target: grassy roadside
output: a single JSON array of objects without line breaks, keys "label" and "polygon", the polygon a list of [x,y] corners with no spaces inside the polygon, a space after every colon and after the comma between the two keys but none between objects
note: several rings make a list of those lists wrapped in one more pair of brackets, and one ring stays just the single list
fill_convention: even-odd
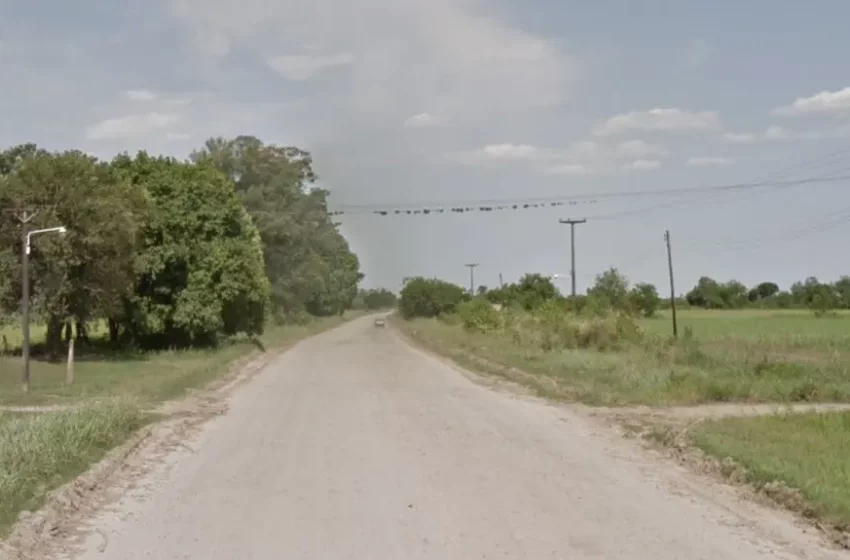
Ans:
[{"label": "grassy roadside", "polygon": [[123,442],[148,420],[136,404],[120,401],[111,401],[44,415],[20,415],[0,414],[0,537],[5,535],[22,510],[34,510],[41,506],[49,491],[86,470],[89,466],[103,457],[107,451]]},{"label": "grassy roadside", "polygon": [[822,413],[726,419],[702,423],[692,430],[691,437],[694,444],[710,455],[722,460],[729,458],[743,469],[735,474],[788,507],[807,516],[826,521],[835,528],[846,531],[850,526],[850,413]]},{"label": "grassy roadside", "polygon": [[850,382],[847,347],[837,348],[836,344],[821,339],[822,351],[815,345],[803,350],[794,345],[779,344],[785,339],[780,333],[764,338],[737,342],[732,347],[719,337],[674,345],[658,336],[650,336],[640,344],[624,344],[620,349],[601,351],[595,348],[545,350],[513,333],[493,332],[485,334],[467,331],[461,325],[434,319],[406,321],[394,317],[394,324],[416,341],[428,348],[473,369],[510,378],[527,385],[549,398],[608,406],[641,405],[657,406],[688,405],[716,402],[850,402]]},{"label": "grassy roadside", "polygon": [[[227,372],[229,364],[257,349],[257,343],[246,338],[224,342],[219,348],[207,350],[191,350],[142,354],[125,354],[117,356],[82,356],[75,365],[75,383],[70,387],[64,384],[66,365],[35,361],[31,362],[32,391],[27,395],[20,391],[20,359],[7,357],[0,364],[0,405],[37,405],[72,402],[99,397],[126,397],[139,400],[143,403],[154,403],[177,397],[190,388],[203,386]],[[331,328],[357,316],[356,312],[349,312],[346,316],[317,319],[307,324],[269,327],[258,341],[267,349],[288,345],[298,340]]]}]

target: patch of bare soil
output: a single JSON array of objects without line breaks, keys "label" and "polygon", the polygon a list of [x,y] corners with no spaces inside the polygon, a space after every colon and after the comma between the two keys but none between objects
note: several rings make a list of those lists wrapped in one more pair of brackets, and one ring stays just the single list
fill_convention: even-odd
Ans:
[{"label": "patch of bare soil", "polygon": [[703,405],[664,407],[588,407],[587,409],[592,415],[607,416],[618,418],[640,418],[663,422],[667,424],[685,425],[704,420],[713,420],[732,417],[748,417],[800,413],[846,411],[850,411],[850,403],[798,403],[778,404],[712,403]]},{"label": "patch of bare soil", "polygon": [[100,509],[113,503],[126,493],[134,489],[136,482],[160,463],[162,458],[177,447],[186,447],[185,441],[200,430],[206,421],[227,411],[227,398],[234,389],[251,378],[288,347],[284,346],[264,353],[255,352],[233,363],[228,374],[204,389],[194,391],[181,400],[165,403],[153,412],[162,415],[163,419],[142,429],[123,445],[113,450],[101,461],[84,474],[51,493],[42,509],[35,513],[23,512],[19,521],[5,542],[0,542],[0,560],[36,560],[67,552],[79,535],[82,522]]}]

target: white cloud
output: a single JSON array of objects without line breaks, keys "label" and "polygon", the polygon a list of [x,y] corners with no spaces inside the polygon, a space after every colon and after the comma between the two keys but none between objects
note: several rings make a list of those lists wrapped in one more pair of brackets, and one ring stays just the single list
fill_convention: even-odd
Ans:
[{"label": "white cloud", "polygon": [[797,99],[789,105],[775,109],[773,113],[780,116],[794,116],[810,114],[850,114],[850,86],[840,90],[834,91],[823,91],[809,97],[802,97]]},{"label": "white cloud", "polygon": [[124,92],[126,98],[131,101],[135,101],[146,102],[153,101],[157,99],[157,95],[153,92],[149,90],[143,89],[138,90],[128,90]]},{"label": "white cloud", "polygon": [[441,126],[445,124],[443,120],[429,113],[425,112],[426,113],[419,113],[412,116],[404,122],[405,126],[411,128],[423,128]]},{"label": "white cloud", "polygon": [[687,65],[693,68],[700,68],[707,62],[712,49],[707,42],[701,38],[695,38],[690,41],[685,58]]},{"label": "white cloud", "polygon": [[758,141],[756,135],[751,133],[730,133],[732,132],[723,134],[723,138],[728,142],[735,143],[752,143]]},{"label": "white cloud", "polygon": [[147,113],[128,115],[121,117],[106,119],[87,128],[85,137],[91,140],[110,140],[125,139],[147,134],[153,131],[166,128],[180,120],[180,116],[175,114],[166,114],[152,111]]},{"label": "white cloud", "polygon": [[615,115],[599,125],[594,130],[594,134],[598,136],[607,136],[616,135],[635,130],[674,132],[691,132],[717,129],[720,125],[717,113],[712,111],[693,112],[675,108],[657,108],[646,111],[626,113]]},{"label": "white cloud", "polygon": [[735,161],[726,157],[717,157],[705,156],[701,157],[690,157],[686,163],[689,166],[715,166],[730,165]]},{"label": "white cloud", "polygon": [[730,132],[723,134],[723,139],[728,142],[733,143],[753,143],[763,141],[774,141],[791,139],[800,135],[779,126],[772,126],[760,133],[736,133]]},{"label": "white cloud", "polygon": [[770,126],[764,133],[764,138],[767,140],[782,140],[787,139],[791,137],[791,133],[787,130],[781,127],[777,126]]},{"label": "white cloud", "polygon": [[669,151],[664,147],[659,145],[649,144],[641,140],[628,140],[620,143],[617,147],[617,153],[623,157],[632,158],[640,158],[650,156],[665,157],[669,155]]},{"label": "white cloud", "polygon": [[511,144],[506,143],[502,144],[498,144],[485,146],[481,151],[487,156],[496,159],[529,159],[539,157],[540,151],[533,146],[522,144]]},{"label": "white cloud", "polygon": [[274,56],[267,60],[268,66],[287,79],[294,81],[308,81],[328,70],[352,64],[356,60],[352,53],[338,53],[329,55],[315,55],[307,54]]},{"label": "white cloud", "polygon": [[563,53],[553,41],[520,29],[486,14],[481,3],[471,0],[436,0],[399,3],[395,0],[365,0],[355,3],[332,0],[290,0],[282,3],[263,0],[170,0],[174,15],[187,27],[205,64],[215,64],[236,47],[266,53],[304,52],[307,47],[310,53],[350,53],[326,58],[313,54],[268,59],[275,70],[301,80],[313,76],[316,69],[356,62],[325,95],[355,111],[382,114],[411,112],[424,105],[455,123],[460,118],[476,121],[489,120],[494,112],[556,106],[564,100],[568,87],[576,72],[576,61]]},{"label": "white cloud", "polygon": [[623,166],[623,170],[643,171],[647,171],[659,169],[662,165],[662,162],[657,160],[647,160],[641,159],[632,162]]},{"label": "white cloud", "polygon": [[479,165],[497,162],[525,162],[547,160],[553,155],[529,144],[500,143],[487,145],[475,150],[464,151],[447,154],[447,158],[456,162],[469,165]]}]

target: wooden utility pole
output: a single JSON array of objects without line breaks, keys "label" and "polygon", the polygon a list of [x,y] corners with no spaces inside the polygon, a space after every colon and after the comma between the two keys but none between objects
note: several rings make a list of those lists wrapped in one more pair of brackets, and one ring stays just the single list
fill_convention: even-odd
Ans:
[{"label": "wooden utility pole", "polygon": [[475,293],[474,286],[474,270],[478,265],[479,267],[478,263],[470,263],[464,265],[470,269],[470,296],[474,297]]},{"label": "wooden utility pole", "polygon": [[571,268],[570,272],[571,276],[571,293],[574,298],[576,295],[576,276],[575,253],[575,235],[574,233],[576,224],[581,224],[586,223],[587,219],[576,220],[578,219],[561,219],[558,223],[570,225],[571,247]]},{"label": "wooden utility pole", "polygon": [[675,289],[674,284],[674,279],[671,247],[670,234],[668,229],[665,233],[665,239],[667,251],[670,287],[670,298],[673,334],[674,338],[678,337]]},{"label": "wooden utility pole", "polygon": [[28,237],[30,229],[29,223],[35,218],[36,214],[24,211],[16,216],[22,225],[22,263],[21,267],[22,273],[22,303],[21,307],[22,317],[22,388],[24,392],[29,392],[30,388],[30,335],[29,314],[30,292],[29,257],[29,250]]}]

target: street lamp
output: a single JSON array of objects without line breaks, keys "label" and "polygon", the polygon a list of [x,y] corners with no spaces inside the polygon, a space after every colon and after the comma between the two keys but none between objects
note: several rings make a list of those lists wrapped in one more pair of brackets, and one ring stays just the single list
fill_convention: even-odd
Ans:
[{"label": "street lamp", "polygon": [[67,232],[66,228],[62,226],[57,227],[35,230],[27,232],[26,236],[25,247],[25,254],[29,255],[31,251],[31,238],[35,235],[43,233],[56,232],[63,234]]},{"label": "street lamp", "polygon": [[39,234],[55,232],[61,234],[65,234],[68,230],[63,226],[28,231],[25,229],[24,233],[22,263],[22,331],[23,336],[22,345],[22,384],[24,392],[28,392],[30,388],[30,370],[29,366],[30,358],[29,301],[30,297],[29,256],[31,252],[31,241],[32,237]]}]

